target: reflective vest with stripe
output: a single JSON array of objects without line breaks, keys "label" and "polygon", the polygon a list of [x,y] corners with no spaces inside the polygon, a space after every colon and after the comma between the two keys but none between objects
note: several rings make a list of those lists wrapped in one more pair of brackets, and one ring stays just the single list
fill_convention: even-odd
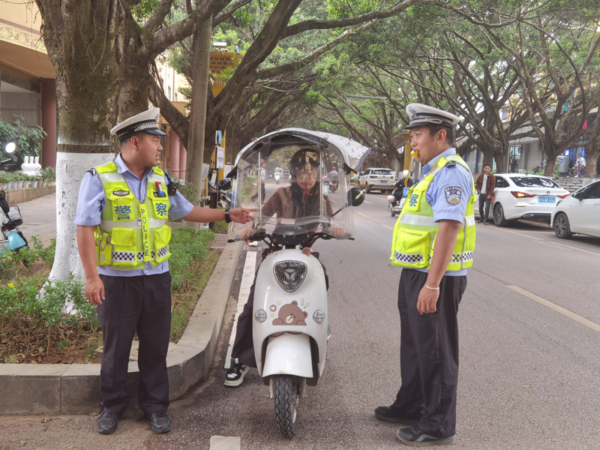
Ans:
[{"label": "reflective vest with stripe", "polygon": [[[107,266],[121,270],[143,270],[148,262],[154,267],[170,258],[169,245],[171,237],[171,229],[166,223],[170,206],[164,172],[156,166],[148,178],[148,185],[145,197],[141,203],[131,191],[123,175],[119,173],[116,163],[112,162],[95,168],[106,195],[106,207],[102,213],[100,225],[95,230],[97,266]],[[159,182],[161,189],[156,188]]]},{"label": "reflective vest with stripe", "polygon": [[[430,269],[439,225],[434,220],[433,209],[426,199],[427,191],[435,176],[449,164],[460,164],[469,170],[468,166],[460,156],[453,155],[440,158],[435,168],[421,181],[410,189],[399,218],[394,228],[391,260],[392,266],[399,266],[418,269]],[[475,249],[476,231],[474,212],[474,203],[476,199],[474,181],[472,194],[469,199],[461,229],[458,235],[452,258],[446,271],[458,271],[471,267],[473,263],[473,254]],[[445,193],[449,202],[455,201],[459,202],[460,198],[450,193]]]}]

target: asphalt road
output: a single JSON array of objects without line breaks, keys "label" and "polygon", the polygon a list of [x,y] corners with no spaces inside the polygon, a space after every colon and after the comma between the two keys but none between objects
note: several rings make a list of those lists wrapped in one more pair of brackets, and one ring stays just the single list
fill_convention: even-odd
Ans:
[{"label": "asphalt road", "polygon": [[[518,223],[507,229],[478,225],[475,264],[468,274],[468,287],[461,304],[459,318],[461,351],[456,449],[600,449],[599,416],[600,332],[591,328],[600,322],[599,290],[600,240],[582,237],[560,242],[547,226],[531,223]],[[256,371],[251,371],[241,388],[224,388],[223,359],[227,347],[223,344],[211,380],[171,407],[174,431],[166,436],[154,436],[145,444],[154,449],[208,449],[211,436],[240,436],[242,449],[391,449],[403,446],[395,437],[397,425],[383,423],[374,418],[374,407],[391,404],[400,385],[399,364],[399,321],[396,299],[400,269],[390,267],[389,256],[394,220],[387,213],[386,194],[368,194],[366,203],[354,210],[355,241],[316,243],[330,277],[329,317],[333,331],[324,376],[318,386],[309,388],[309,398],[301,401],[298,435],[292,442],[281,439],[275,430],[273,404]],[[221,342],[227,343],[234,310],[231,306]],[[527,292],[544,299],[550,303],[542,304],[531,299]]]}]

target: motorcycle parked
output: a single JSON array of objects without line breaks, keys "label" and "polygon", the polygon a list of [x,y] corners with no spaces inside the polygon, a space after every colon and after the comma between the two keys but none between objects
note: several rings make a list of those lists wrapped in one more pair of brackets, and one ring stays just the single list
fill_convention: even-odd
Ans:
[{"label": "motorcycle parked", "polygon": [[24,235],[17,227],[23,224],[22,216],[18,207],[19,206],[9,206],[6,197],[5,191],[0,191],[0,210],[1,214],[0,219],[0,256],[8,253],[11,251],[19,252],[22,248],[28,247],[28,243]]},{"label": "motorcycle parked", "polygon": [[[236,240],[262,241],[268,245],[267,254],[257,272],[253,311],[253,342],[258,371],[274,402],[276,428],[282,437],[292,439],[297,431],[299,412],[299,401],[308,396],[308,386],[316,386],[323,375],[327,356],[327,343],[330,335],[326,278],[321,262],[313,255],[307,256],[301,249],[312,246],[318,239],[353,240],[353,215],[349,207],[361,205],[366,196],[360,188],[351,188],[350,171],[340,174],[339,188],[346,191],[348,195],[326,196],[324,189],[326,182],[323,178],[325,162],[330,160],[345,161],[348,167],[359,170],[365,155],[369,150],[358,143],[332,134],[299,129],[285,129],[269,134],[250,144],[241,151],[236,161],[237,175],[234,188],[234,199],[242,199],[232,206],[255,207],[254,203],[239,194],[251,189],[251,183],[244,180],[244,170],[251,165],[272,159],[282,162],[289,160],[297,149],[311,147],[320,159],[316,183],[321,185],[312,188],[314,199],[321,207],[312,211],[316,215],[291,218],[263,215],[263,205],[258,204],[253,225],[230,224],[230,237]],[[281,198],[288,198],[298,182],[292,172],[291,177],[292,186],[277,188]]]}]

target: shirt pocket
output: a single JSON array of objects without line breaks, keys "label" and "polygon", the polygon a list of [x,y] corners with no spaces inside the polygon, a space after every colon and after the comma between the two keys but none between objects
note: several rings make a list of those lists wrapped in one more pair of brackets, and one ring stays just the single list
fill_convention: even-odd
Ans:
[{"label": "shirt pocket", "polygon": [[107,192],[107,198],[110,200],[112,209],[112,220],[116,222],[125,222],[134,220],[133,201],[134,197],[131,191],[117,190]]},{"label": "shirt pocket", "polygon": [[113,228],[111,241],[113,245],[112,264],[115,267],[130,267],[136,265],[137,259],[137,251],[135,229],[119,228]]},{"label": "shirt pocket", "polygon": [[168,215],[170,204],[169,200],[167,196],[163,197],[156,197],[153,191],[150,197],[153,206],[152,211],[153,209],[152,217],[156,219],[166,220],[168,219]]}]

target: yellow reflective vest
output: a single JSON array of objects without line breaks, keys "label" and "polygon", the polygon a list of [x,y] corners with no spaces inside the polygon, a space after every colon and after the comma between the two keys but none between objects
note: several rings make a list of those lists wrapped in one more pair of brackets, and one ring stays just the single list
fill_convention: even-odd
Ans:
[{"label": "yellow reflective vest", "polygon": [[[406,199],[398,220],[394,228],[391,261],[392,266],[399,266],[418,269],[430,269],[437,234],[439,226],[434,220],[433,210],[426,198],[428,189],[436,175],[450,163],[460,164],[469,170],[468,166],[460,156],[452,155],[440,158],[435,167],[424,179],[411,188]],[[476,231],[474,212],[474,204],[476,200],[476,193],[473,181],[472,195],[468,202],[465,215],[447,271],[459,271],[471,267],[473,263],[473,254],[475,249]]]},{"label": "yellow reflective vest", "polygon": [[154,267],[170,258],[169,245],[171,237],[171,228],[166,224],[170,205],[164,172],[156,166],[148,178],[148,186],[145,198],[140,202],[131,191],[123,175],[119,173],[116,163],[111,162],[95,168],[106,195],[106,206],[101,216],[101,222],[95,231],[95,238],[97,261],[97,266],[106,266],[121,270],[143,270],[148,262]]}]

